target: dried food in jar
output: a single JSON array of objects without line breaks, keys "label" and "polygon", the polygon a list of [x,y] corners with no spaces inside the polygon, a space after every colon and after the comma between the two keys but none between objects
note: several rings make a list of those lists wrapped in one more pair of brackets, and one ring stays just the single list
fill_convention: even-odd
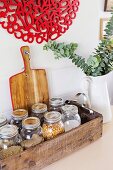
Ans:
[{"label": "dried food in jar", "polygon": [[19,144],[21,141],[22,140],[20,135],[19,135],[17,126],[13,125],[6,125],[0,128],[0,148],[4,149],[8,149],[10,146],[14,146]]},{"label": "dried food in jar", "polygon": [[2,149],[0,152],[0,157],[1,161],[3,159],[5,159],[11,156],[21,153],[23,150],[24,149],[20,146],[12,146],[7,149]]},{"label": "dried food in jar", "polygon": [[42,129],[40,125],[40,119],[36,117],[29,117],[25,119],[22,121],[22,126],[21,135],[23,139],[23,140],[30,139],[31,139],[34,134],[36,134],[40,136],[42,135]]},{"label": "dried food in jar", "polygon": [[45,113],[44,117],[45,119],[44,118],[44,123],[42,127],[43,131],[43,136],[45,140],[51,139],[64,132],[64,125],[61,119],[61,115],[60,113],[55,111],[53,111]]},{"label": "dried food in jar", "polygon": [[48,109],[51,111],[56,111],[61,112],[61,108],[64,104],[64,102],[63,98],[51,98],[49,101],[50,108]]},{"label": "dried food in jar", "polygon": [[65,129],[65,133],[66,132],[74,128],[78,127],[81,123],[81,119],[78,113],[78,108],[74,105],[64,105],[66,106],[62,106],[61,111],[62,109],[62,118],[64,125]]},{"label": "dried food in jar", "polygon": [[11,124],[16,125],[18,128],[20,134],[20,130],[22,129],[22,120],[23,120],[28,117],[28,111],[24,109],[18,109],[14,111],[13,111],[11,115],[12,115]]},{"label": "dried food in jar", "polygon": [[41,123],[42,125],[44,120],[44,115],[46,111],[47,113],[47,105],[43,103],[37,103],[33,105],[32,106],[32,116],[37,117],[40,119]]},{"label": "dried food in jar", "polygon": [[34,134],[31,139],[22,141],[21,144],[21,146],[25,149],[27,149],[40,143],[45,140],[43,138],[43,137],[36,134]]}]

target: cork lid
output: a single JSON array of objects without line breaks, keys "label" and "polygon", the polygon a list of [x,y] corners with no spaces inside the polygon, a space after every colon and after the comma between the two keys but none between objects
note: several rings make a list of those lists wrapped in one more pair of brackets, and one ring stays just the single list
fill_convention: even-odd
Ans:
[{"label": "cork lid", "polygon": [[12,112],[12,118],[16,120],[20,120],[24,119],[28,117],[28,111],[24,109],[18,109]]},{"label": "cork lid", "polygon": [[44,114],[44,118],[46,122],[50,123],[54,123],[60,121],[61,120],[61,116],[60,112],[54,111],[50,111],[52,112],[48,112]]},{"label": "cork lid", "polygon": [[27,118],[22,121],[22,127],[24,127],[26,129],[34,129],[40,126],[40,119],[36,117],[29,117]]},{"label": "cork lid", "polygon": [[47,111],[47,105],[43,103],[37,103],[33,105],[32,106],[32,111],[35,113],[43,113]]},{"label": "cork lid", "polygon": [[18,134],[18,130],[17,126],[13,125],[6,125],[0,128],[0,138],[4,139],[8,139],[13,137],[17,135]]}]

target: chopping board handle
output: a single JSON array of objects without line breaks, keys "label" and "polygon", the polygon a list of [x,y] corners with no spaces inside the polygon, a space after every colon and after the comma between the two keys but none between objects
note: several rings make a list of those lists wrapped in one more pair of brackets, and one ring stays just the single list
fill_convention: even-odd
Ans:
[{"label": "chopping board handle", "polygon": [[29,46],[22,46],[20,49],[24,63],[25,72],[29,72],[31,70],[30,65],[30,50]]}]

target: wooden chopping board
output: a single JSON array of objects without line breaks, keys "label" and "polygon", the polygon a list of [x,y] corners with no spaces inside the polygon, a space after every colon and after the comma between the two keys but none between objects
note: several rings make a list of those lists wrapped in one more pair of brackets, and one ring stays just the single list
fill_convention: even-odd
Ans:
[{"label": "wooden chopping board", "polygon": [[20,48],[22,49],[21,50],[22,56],[24,63],[24,71],[20,73],[13,76],[9,79],[10,83],[10,90],[11,94],[12,104],[14,110],[19,108],[23,108],[28,109],[35,103],[39,102],[48,103],[49,96],[48,93],[48,86],[47,82],[46,73],[44,69],[31,69],[30,66],[30,49],[28,46],[24,46]]}]

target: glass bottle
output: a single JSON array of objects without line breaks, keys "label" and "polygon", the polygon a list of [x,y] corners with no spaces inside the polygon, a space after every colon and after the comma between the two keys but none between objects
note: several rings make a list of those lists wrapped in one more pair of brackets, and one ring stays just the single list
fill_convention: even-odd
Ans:
[{"label": "glass bottle", "polygon": [[50,108],[49,110],[52,111],[56,111],[61,112],[61,108],[64,104],[64,100],[61,98],[51,98],[49,102]]},{"label": "glass bottle", "polygon": [[42,135],[42,130],[41,129],[40,122],[39,118],[35,117],[29,117],[25,119],[22,121],[22,126],[21,135],[23,139],[31,139],[34,134],[41,135]]},{"label": "glass bottle", "polygon": [[19,134],[18,135],[18,130],[17,126],[13,125],[6,125],[0,128],[0,148],[3,149],[7,149],[11,146],[14,146],[19,144],[22,140]]},{"label": "glass bottle", "polygon": [[28,117],[28,111],[24,109],[18,109],[14,111],[13,110],[12,115],[11,124],[16,125],[18,128],[19,132],[19,134],[22,128],[22,120],[23,120]]},{"label": "glass bottle", "polygon": [[1,127],[7,124],[7,120],[5,116],[1,114],[0,117],[0,127]]},{"label": "glass bottle", "polygon": [[43,136],[45,139],[46,140],[51,139],[58,135],[59,134],[63,133],[64,131],[64,125],[61,119],[61,114],[59,112],[55,111],[53,111],[45,113],[44,118],[44,122],[42,128],[43,132]]},{"label": "glass bottle", "polygon": [[44,115],[46,111],[47,113],[47,105],[43,103],[37,103],[33,105],[32,106],[32,116],[34,117],[38,117],[40,119],[41,123],[42,125],[44,120]]},{"label": "glass bottle", "polygon": [[74,128],[78,127],[81,123],[81,119],[78,113],[78,108],[74,105],[64,105],[66,106],[62,106],[62,119],[64,123],[65,131],[66,132]]}]

